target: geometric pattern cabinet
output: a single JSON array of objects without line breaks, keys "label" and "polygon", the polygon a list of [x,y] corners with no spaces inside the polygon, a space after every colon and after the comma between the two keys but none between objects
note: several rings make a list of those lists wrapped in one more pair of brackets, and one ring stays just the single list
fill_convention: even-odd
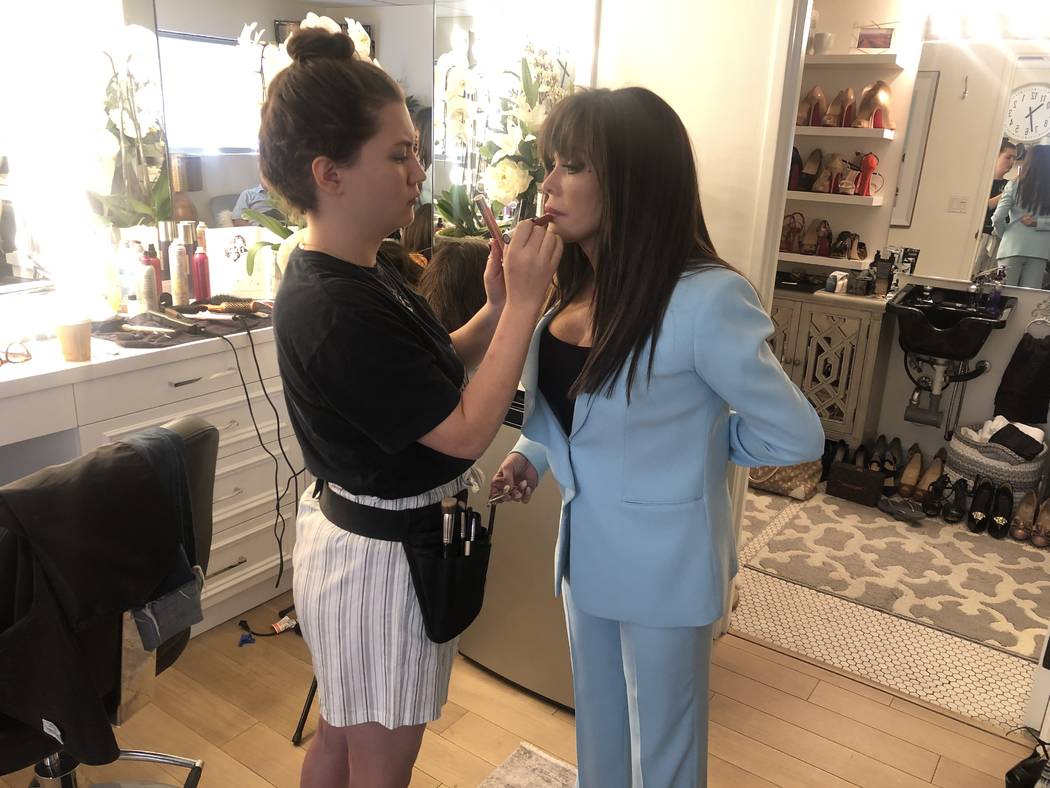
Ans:
[{"label": "geometric pattern cabinet", "polygon": [[818,292],[814,294],[776,295],[771,311],[775,332],[769,343],[788,374],[813,406],[821,419],[826,436],[831,439],[844,439],[854,447],[875,431],[881,399],[890,332],[883,332],[884,300]]}]

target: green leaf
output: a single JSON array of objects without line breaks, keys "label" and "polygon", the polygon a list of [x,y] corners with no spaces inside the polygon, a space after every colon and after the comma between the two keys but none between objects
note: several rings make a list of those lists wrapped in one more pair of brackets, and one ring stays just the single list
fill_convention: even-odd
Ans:
[{"label": "green leaf", "polygon": [[435,206],[438,213],[446,222],[455,225],[456,221],[454,211],[450,202],[445,196],[449,193],[447,191],[435,201]]},{"label": "green leaf", "polygon": [[534,81],[526,59],[524,56],[521,60],[521,77],[523,92],[530,107],[535,107],[538,101],[539,91],[538,86]]},{"label": "green leaf", "polygon": [[245,210],[242,214],[242,218],[250,220],[269,230],[279,237],[283,239],[292,235],[292,231],[281,222],[269,216],[253,210]]},{"label": "green leaf", "polygon": [[499,148],[495,142],[490,140],[480,147],[480,154],[482,157],[491,160],[499,152]]},{"label": "green leaf", "polygon": [[263,248],[269,248],[276,251],[280,245],[265,241],[259,241],[252,244],[249,248],[246,259],[246,272],[248,276],[252,275],[254,270],[256,254]]}]

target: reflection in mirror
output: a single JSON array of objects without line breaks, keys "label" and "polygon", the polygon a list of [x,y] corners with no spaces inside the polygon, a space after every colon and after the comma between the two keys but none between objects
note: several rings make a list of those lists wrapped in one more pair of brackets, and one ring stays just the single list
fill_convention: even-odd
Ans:
[{"label": "reflection in mirror", "polygon": [[[290,253],[295,241],[284,244],[284,251],[271,255],[267,243],[277,246],[284,234],[298,223],[260,181],[258,161],[259,111],[269,82],[289,62],[282,44],[301,24],[330,26],[348,31],[359,51],[367,51],[402,86],[418,126],[431,105],[433,50],[433,5],[429,1],[395,6],[350,3],[304,4],[294,0],[263,2],[256,0],[217,4],[203,0],[157,0],[157,18],[172,164],[175,220],[199,222],[208,246],[212,291],[271,295],[284,254]],[[255,247],[262,249],[263,265],[256,265]],[[431,246],[429,228],[419,248]],[[429,120],[421,124],[429,131]]]},{"label": "reflection in mirror", "polygon": [[[965,38],[931,23],[921,57],[894,220],[889,237],[890,246],[915,248],[922,252],[914,273],[960,280],[999,278],[1004,284],[1039,289],[1050,287],[1050,231],[1042,229],[1050,220],[1050,172],[1040,166],[1050,134],[1050,39],[988,41]],[[1028,187],[1022,187],[1026,170]]]},{"label": "reflection in mirror", "polygon": [[[69,297],[64,311],[99,315],[120,305],[120,285],[116,249],[125,233],[154,233],[148,228],[171,214],[158,60],[152,0],[112,0],[70,9],[60,29],[48,31],[49,47],[63,55],[26,73],[7,70],[0,76],[0,91],[5,95],[5,108],[22,123],[6,124],[0,135],[0,292],[24,291],[50,281]],[[41,63],[32,48],[41,46],[32,36],[13,37],[8,46],[28,48],[12,62]]]},{"label": "reflection in mirror", "polygon": [[[516,219],[536,215],[544,169],[539,157],[536,135],[545,116],[559,99],[572,92],[576,83],[590,83],[593,57],[594,3],[561,4],[557,10],[531,7],[528,14],[515,13],[519,7],[503,2],[464,2],[438,3],[435,42],[434,162],[433,187],[440,236],[456,237],[489,235],[473,197],[482,193],[493,208],[502,227],[509,227]],[[509,12],[516,18],[513,25],[505,24]],[[562,21],[556,26],[544,21],[557,17]]]}]

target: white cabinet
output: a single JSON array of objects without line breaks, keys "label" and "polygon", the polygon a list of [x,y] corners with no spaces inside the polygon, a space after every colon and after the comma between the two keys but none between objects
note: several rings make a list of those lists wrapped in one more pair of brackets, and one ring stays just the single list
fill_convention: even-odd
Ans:
[{"label": "white cabinet", "polygon": [[778,294],[774,298],[771,313],[775,328],[770,344],[787,373],[814,407],[821,419],[827,438],[843,439],[855,447],[874,431],[881,402],[881,394],[892,332],[883,331],[884,300],[818,293],[810,294]]}]

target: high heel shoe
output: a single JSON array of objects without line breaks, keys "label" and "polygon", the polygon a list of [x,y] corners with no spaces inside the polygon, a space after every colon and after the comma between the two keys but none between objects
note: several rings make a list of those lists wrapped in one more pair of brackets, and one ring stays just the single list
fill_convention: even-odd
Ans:
[{"label": "high heel shoe", "polygon": [[869,470],[876,472],[881,472],[884,458],[887,448],[887,442],[884,435],[879,435],[871,451],[869,459]]},{"label": "high heel shoe", "polygon": [[926,494],[922,503],[923,512],[930,517],[937,517],[941,515],[944,506],[946,502],[946,491],[950,483],[950,479],[945,475],[942,475],[931,484]]},{"label": "high heel shoe", "polygon": [[862,443],[856,450],[853,457],[853,465],[858,468],[867,468],[869,464],[869,449]]},{"label": "high heel shoe", "polygon": [[1037,498],[1035,492],[1030,490],[1024,496],[1016,508],[1012,516],[1010,536],[1017,541],[1026,541],[1032,536],[1037,506]]},{"label": "high heel shoe", "polygon": [[820,86],[814,86],[800,101],[796,119],[796,126],[819,126],[828,108],[827,100]]},{"label": "high heel shoe", "polygon": [[791,163],[789,173],[789,179],[788,190],[799,190],[799,181],[802,169],[802,160],[797,147],[793,147]]},{"label": "high heel shoe", "polygon": [[822,120],[822,125],[826,127],[850,127],[855,119],[855,97],[852,88],[848,88],[839,92],[829,107]]},{"label": "high heel shoe", "polygon": [[889,498],[898,492],[897,481],[897,471],[903,461],[903,451],[899,438],[894,438],[889,444],[883,456],[882,469],[884,476],[883,494]]},{"label": "high heel shoe", "polygon": [[945,458],[946,456],[943,448],[937,452],[924,472],[914,491],[913,496],[916,500],[923,501],[928,495],[933,484],[943,475]]},{"label": "high heel shoe", "polygon": [[953,485],[947,501],[942,508],[942,519],[947,523],[954,524],[960,522],[966,517],[967,512],[968,485],[966,479],[960,478]]},{"label": "high heel shoe", "polygon": [[1039,509],[1034,528],[1032,529],[1031,541],[1034,546],[1041,548],[1045,548],[1050,546],[1050,505],[1045,498]]},{"label": "high heel shoe", "polygon": [[830,252],[831,238],[831,228],[827,220],[821,219],[812,222],[800,242],[800,253],[804,255],[811,255],[828,256]]},{"label": "high heel shoe", "polygon": [[850,247],[848,255],[848,259],[852,261],[863,261],[867,259],[867,251],[866,244],[860,241],[859,235],[853,233],[851,237]]},{"label": "high heel shoe", "polygon": [[805,228],[805,216],[799,212],[795,212],[784,217],[780,247],[780,251],[791,253],[799,253],[800,239],[802,232]]},{"label": "high heel shoe", "polygon": [[821,170],[819,175],[813,184],[811,191],[819,193],[836,193],[842,175],[846,172],[847,166],[843,157],[839,154],[832,153],[825,156]]},{"label": "high heel shoe", "polygon": [[839,232],[839,234],[831,247],[829,257],[837,259],[848,259],[851,233],[847,231]]},{"label": "high heel shoe", "polygon": [[891,91],[888,85],[880,79],[873,84],[865,87],[856,111],[856,116],[851,125],[857,128],[877,128],[894,129],[889,114],[889,105],[891,97]]},{"label": "high heel shoe", "polygon": [[840,178],[837,191],[841,194],[848,195],[855,195],[861,171],[847,161],[847,168]]},{"label": "high heel shoe", "polygon": [[1009,484],[1001,484],[996,489],[989,521],[988,530],[989,535],[996,539],[1001,539],[1005,538],[1009,530],[1013,512],[1014,498],[1012,489]]},{"label": "high heel shoe", "polygon": [[860,157],[860,172],[854,192],[856,196],[871,196],[871,179],[878,165],[879,161],[878,157],[873,153],[870,152]]},{"label": "high heel shoe", "polygon": [[968,529],[974,533],[983,533],[988,527],[996,488],[990,481],[984,480],[976,484],[970,509],[967,519]]},{"label": "high heel shoe", "polygon": [[800,173],[798,185],[798,190],[803,191],[810,191],[814,183],[819,175],[823,160],[823,154],[821,149],[817,148],[810,153]]},{"label": "high heel shoe", "polygon": [[898,487],[899,495],[903,498],[910,498],[915,493],[916,487],[922,475],[923,467],[923,455],[917,444],[913,444],[908,453],[908,458],[901,475]]}]

